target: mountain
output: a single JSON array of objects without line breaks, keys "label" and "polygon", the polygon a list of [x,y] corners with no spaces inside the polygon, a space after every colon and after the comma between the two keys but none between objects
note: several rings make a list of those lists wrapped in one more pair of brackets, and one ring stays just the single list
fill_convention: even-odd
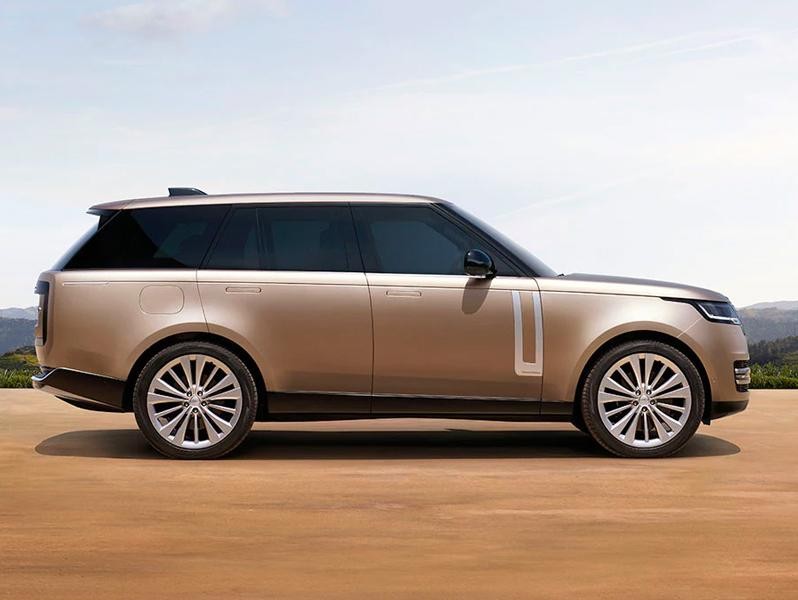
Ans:
[{"label": "mountain", "polygon": [[23,319],[37,321],[37,308],[35,307],[22,308],[10,307],[12,308],[0,309],[0,318],[9,319]]},{"label": "mountain", "polygon": [[798,366],[798,336],[793,336],[770,341],[761,341],[749,345],[750,358],[752,363],[763,365],[767,363],[772,363],[779,366],[790,365]]},{"label": "mountain", "polygon": [[28,319],[16,319],[0,318],[0,354],[25,346],[29,346],[33,345],[34,339],[34,322]]},{"label": "mountain", "polygon": [[754,343],[761,341],[769,341],[798,335],[798,301],[780,301],[755,304],[738,310],[749,342]]},{"label": "mountain", "polygon": [[757,310],[770,309],[791,311],[798,310],[798,301],[777,301],[775,302],[763,302],[751,305],[740,310]]}]

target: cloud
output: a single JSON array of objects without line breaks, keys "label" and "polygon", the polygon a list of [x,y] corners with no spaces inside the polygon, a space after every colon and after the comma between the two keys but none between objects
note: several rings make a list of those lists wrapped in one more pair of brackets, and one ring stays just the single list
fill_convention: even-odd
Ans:
[{"label": "cloud", "polygon": [[86,19],[87,23],[100,29],[149,38],[161,38],[186,33],[197,33],[207,31],[221,24],[255,12],[265,12],[275,16],[284,16],[287,12],[285,0],[149,0],[120,6],[95,13]]},{"label": "cloud", "polygon": [[[729,37],[720,40],[685,46],[684,42],[704,38],[706,34],[698,32],[695,33],[624,46],[615,48],[568,56],[537,62],[494,66],[480,69],[472,69],[445,75],[401,81],[380,86],[375,89],[388,89],[443,84],[485,76],[509,73],[576,62],[580,62],[631,55],[636,55],[647,58],[653,58],[706,51],[747,42],[757,42],[759,37],[749,35]],[[663,52],[650,52],[656,48],[672,48]]]}]

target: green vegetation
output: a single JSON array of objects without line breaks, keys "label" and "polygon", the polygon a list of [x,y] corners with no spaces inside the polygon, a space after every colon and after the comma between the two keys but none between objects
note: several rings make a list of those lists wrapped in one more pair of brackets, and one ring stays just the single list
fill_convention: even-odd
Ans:
[{"label": "green vegetation", "polygon": [[777,365],[772,363],[768,363],[764,365],[752,364],[752,375],[751,389],[798,389],[798,365]]},{"label": "green vegetation", "polygon": [[30,377],[39,371],[39,369],[33,346],[26,346],[0,356],[0,388],[27,388],[31,387]]},{"label": "green vegetation", "polygon": [[0,388],[28,388],[32,387],[30,378],[32,374],[24,371],[17,371],[4,369],[0,369]]}]

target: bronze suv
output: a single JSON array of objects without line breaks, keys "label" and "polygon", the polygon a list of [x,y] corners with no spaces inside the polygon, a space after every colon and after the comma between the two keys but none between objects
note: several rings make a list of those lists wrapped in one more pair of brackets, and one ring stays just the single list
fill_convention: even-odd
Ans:
[{"label": "bronze suv", "polygon": [[727,298],[713,291],[671,283],[579,274],[560,275],[493,228],[446,201],[426,197],[376,194],[291,194],[207,195],[192,188],[172,188],[168,197],[111,202],[90,208],[98,221],[37,284],[39,314],[35,343],[42,370],[33,385],[83,409],[134,413],[142,433],[157,451],[174,458],[215,458],[230,452],[244,440],[254,421],[418,417],[572,422],[608,451],[625,457],[659,457],[679,451],[703,422],[743,410],[748,402],[748,349],[738,316]]}]

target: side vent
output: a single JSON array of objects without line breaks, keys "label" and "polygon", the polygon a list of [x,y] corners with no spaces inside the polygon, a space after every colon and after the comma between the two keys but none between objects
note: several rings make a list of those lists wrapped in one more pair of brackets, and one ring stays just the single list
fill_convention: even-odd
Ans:
[{"label": "side vent", "polygon": [[206,193],[196,188],[182,187],[170,187],[168,189],[170,197],[181,196],[206,195]]}]

